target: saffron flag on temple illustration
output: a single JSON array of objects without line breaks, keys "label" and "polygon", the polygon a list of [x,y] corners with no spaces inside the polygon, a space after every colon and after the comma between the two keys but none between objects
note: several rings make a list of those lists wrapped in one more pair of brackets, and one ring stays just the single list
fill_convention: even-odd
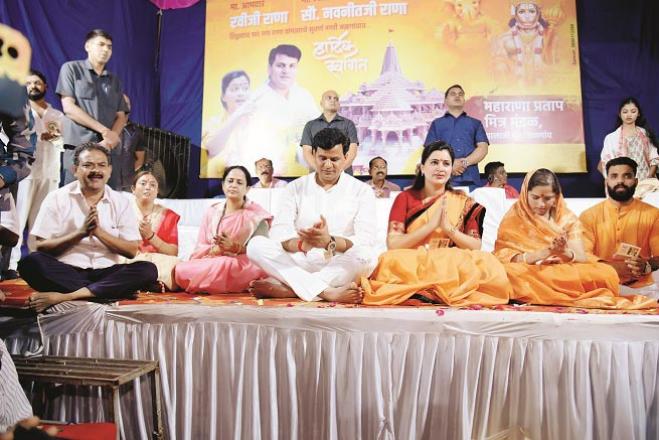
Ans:
[{"label": "saffron flag on temple illustration", "polygon": [[323,91],[335,90],[341,98],[340,114],[356,123],[360,144],[353,168],[356,175],[368,173],[368,161],[375,156],[386,157],[390,174],[412,174],[432,120],[445,114],[444,89],[459,83],[466,89],[466,113],[481,120],[492,146],[482,165],[491,160],[505,161],[508,172],[522,172],[545,166],[560,172],[586,172],[575,0],[409,0],[405,1],[383,0],[207,0],[203,104],[201,177],[221,177],[225,165],[241,164],[252,170],[254,162],[263,157],[272,159],[276,176],[298,176],[308,173],[300,146],[304,123],[321,115],[320,100]]}]

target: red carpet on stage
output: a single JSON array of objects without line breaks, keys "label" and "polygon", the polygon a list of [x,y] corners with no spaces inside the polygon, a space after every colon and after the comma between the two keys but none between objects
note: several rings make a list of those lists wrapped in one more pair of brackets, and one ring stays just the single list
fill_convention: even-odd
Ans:
[{"label": "red carpet on stage", "polygon": [[116,440],[117,429],[114,423],[81,423],[83,424],[62,425],[58,424],[54,425],[44,424],[43,429],[45,430],[50,427],[54,427],[59,430],[55,438],[66,440]]},{"label": "red carpet on stage", "polygon": [[[197,304],[209,306],[242,305],[270,307],[347,308],[376,308],[421,307],[425,309],[438,309],[438,315],[450,307],[427,304],[416,300],[410,300],[401,305],[393,306],[376,306],[330,303],[321,301],[313,302],[306,302],[298,298],[276,299],[259,299],[247,293],[215,294],[190,294],[183,292],[169,292],[165,293],[153,292],[139,292],[134,299],[119,300],[117,305],[176,304]],[[518,305],[475,306],[459,308],[463,310],[484,310],[562,313],[597,314],[608,314],[659,315],[659,308],[639,310],[624,310],[590,309],[556,306]],[[4,302],[0,302],[0,307],[26,309],[28,299],[34,291],[21,279],[0,282],[0,290],[4,292],[6,297]]]},{"label": "red carpet on stage", "polygon": [[[635,311],[591,310],[561,307],[508,305],[493,307],[451,308],[437,305],[369,306],[281,299],[260,300],[246,294],[209,295],[178,293],[139,293],[135,298],[108,304],[80,301],[65,302],[38,316],[27,311],[0,320],[0,332],[11,354],[42,353],[47,355],[159,361],[165,429],[170,438],[427,438],[432,431],[434,438],[501,438],[519,429],[532,438],[659,438],[659,429],[646,421],[659,419],[659,310]],[[141,380],[122,392],[121,417],[116,427],[125,438],[146,438],[152,430],[149,381]],[[64,395],[45,416],[69,421],[110,420],[107,400],[93,392]],[[0,283],[12,303],[22,305],[31,292],[21,280]]]},{"label": "red carpet on stage", "polygon": [[27,285],[22,279],[15,279],[17,280],[4,281],[0,282],[0,289],[5,295],[4,301],[0,301],[0,306],[8,308],[17,308],[19,309],[28,307],[28,300],[31,294],[35,291]]}]

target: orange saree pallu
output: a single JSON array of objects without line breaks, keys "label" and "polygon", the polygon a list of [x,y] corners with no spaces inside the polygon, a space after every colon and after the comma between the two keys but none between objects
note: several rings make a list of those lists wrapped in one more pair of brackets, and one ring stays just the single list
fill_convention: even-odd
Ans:
[{"label": "orange saree pallu", "polygon": [[[363,303],[372,305],[399,304],[413,297],[419,297],[423,300],[457,306],[506,304],[509,298],[510,288],[503,266],[493,255],[485,252],[455,248],[448,235],[440,229],[436,229],[415,249],[401,249],[389,250],[380,256],[379,263],[370,279],[362,279],[362,286],[365,292]],[[445,197],[450,223],[462,232],[480,238],[484,208],[462,193],[452,192],[427,200],[421,200],[418,191],[405,191],[396,198],[390,217],[390,229],[411,233],[426,224]],[[438,243],[447,243],[449,247],[436,247]]]},{"label": "orange saree pallu", "polygon": [[512,262],[515,256],[528,252],[532,252],[549,247],[556,236],[566,232],[569,241],[582,240],[582,229],[579,220],[567,207],[562,195],[558,196],[553,218],[547,219],[533,213],[528,203],[528,181],[533,173],[528,173],[523,185],[519,200],[515,203],[504,217],[499,227],[494,253],[503,262],[512,287],[512,299],[531,304],[568,306],[590,308],[619,309],[636,309],[657,307],[656,301],[641,295],[622,297],[618,295],[619,279],[615,270],[607,264],[598,262],[592,255],[588,255],[588,261],[581,263],[563,263],[547,265]]}]

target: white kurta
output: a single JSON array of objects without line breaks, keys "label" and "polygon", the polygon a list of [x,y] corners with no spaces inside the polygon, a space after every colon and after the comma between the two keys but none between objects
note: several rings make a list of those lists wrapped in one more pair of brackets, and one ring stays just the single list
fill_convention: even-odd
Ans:
[{"label": "white kurta", "polygon": [[[336,185],[326,191],[316,183],[314,172],[289,183],[278,207],[270,233],[270,238],[254,237],[247,246],[248,257],[261,267],[271,276],[291,287],[300,298],[309,301],[314,299],[328,287],[340,287],[362,276],[368,276],[377,263],[377,256],[374,250],[376,239],[377,224],[374,194],[370,187],[351,176],[342,173]],[[330,235],[349,239],[354,246],[344,253],[338,253],[333,257],[326,260],[323,249],[313,249],[306,254],[302,252],[290,253],[284,250],[281,243],[289,239],[297,237],[297,230],[310,227],[320,220],[321,214],[326,220]]]},{"label": "white kurta", "polygon": [[[17,199],[19,239],[17,244],[12,250],[10,264],[10,268],[15,270],[21,256],[22,232],[26,226],[30,229],[34,223],[40,207],[47,194],[55,190],[59,187],[61,161],[59,156],[63,150],[61,137],[54,142],[41,140],[42,134],[56,130],[62,132],[61,122],[64,117],[63,113],[48,104],[42,118],[35,110],[31,109],[35,124],[34,128],[38,138],[36,146],[35,159],[31,166],[31,173],[18,184]],[[36,250],[36,242],[32,236],[28,240],[28,248],[30,252]]]}]

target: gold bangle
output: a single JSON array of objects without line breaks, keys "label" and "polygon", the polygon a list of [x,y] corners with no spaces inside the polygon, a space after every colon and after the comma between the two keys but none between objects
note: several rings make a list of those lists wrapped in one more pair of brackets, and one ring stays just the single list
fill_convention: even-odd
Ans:
[{"label": "gold bangle", "polygon": [[529,264],[527,260],[527,254],[525,251],[522,255],[522,260],[524,264]]}]

